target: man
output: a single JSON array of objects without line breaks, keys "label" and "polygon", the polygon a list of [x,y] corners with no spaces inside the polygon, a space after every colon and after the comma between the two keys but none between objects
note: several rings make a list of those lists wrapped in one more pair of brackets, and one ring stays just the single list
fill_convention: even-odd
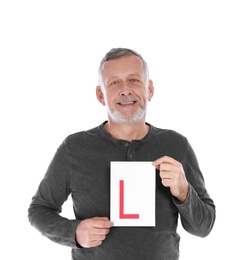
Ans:
[{"label": "man", "polygon": [[[160,260],[158,259],[173,260],[179,259],[179,237],[176,232],[178,217],[180,215],[183,227],[192,234],[203,237],[207,236],[212,229],[215,219],[215,206],[204,185],[204,180],[194,153],[187,139],[174,131],[159,129],[145,122],[147,104],[153,96],[154,92],[153,82],[149,78],[148,66],[141,55],[129,49],[117,48],[108,52],[100,64],[99,73],[99,85],[96,89],[97,100],[107,109],[108,120],[95,128],[68,136],[58,149],[33,199],[29,209],[29,221],[45,236],[58,243],[72,247],[72,259],[78,260],[85,259],[128,260],[133,259]],[[156,227],[114,227],[110,219],[110,161],[152,161],[157,173],[156,184]],[[75,220],[69,220],[59,215],[62,205],[71,193],[74,206]]]}]

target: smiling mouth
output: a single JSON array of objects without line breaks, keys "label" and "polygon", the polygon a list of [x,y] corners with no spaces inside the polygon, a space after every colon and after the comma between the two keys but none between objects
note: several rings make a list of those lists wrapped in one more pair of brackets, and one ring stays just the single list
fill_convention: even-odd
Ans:
[{"label": "smiling mouth", "polygon": [[119,102],[116,104],[123,105],[132,105],[136,103],[138,101],[129,101],[127,102]]},{"label": "smiling mouth", "polygon": [[138,100],[137,98],[133,97],[129,97],[125,98],[126,97],[116,100],[116,104],[123,106],[132,105],[134,105]]}]

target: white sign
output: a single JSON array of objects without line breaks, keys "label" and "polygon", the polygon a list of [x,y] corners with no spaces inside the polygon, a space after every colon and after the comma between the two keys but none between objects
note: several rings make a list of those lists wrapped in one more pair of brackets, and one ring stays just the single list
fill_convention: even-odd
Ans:
[{"label": "white sign", "polygon": [[111,184],[110,188],[111,190],[110,198],[111,196],[110,207],[110,220],[114,222],[114,226],[155,226],[155,182],[156,178],[155,169],[151,162],[130,162],[111,162]]}]

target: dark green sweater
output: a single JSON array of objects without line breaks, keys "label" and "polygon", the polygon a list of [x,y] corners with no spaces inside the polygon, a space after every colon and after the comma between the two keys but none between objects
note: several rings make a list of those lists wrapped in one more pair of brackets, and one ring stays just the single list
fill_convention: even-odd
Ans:
[{"label": "dark green sweater", "polygon": [[[160,129],[150,125],[150,131],[143,139],[130,142],[115,139],[103,128],[104,123],[93,129],[73,134],[67,137],[58,149],[31,203],[29,210],[29,219],[32,225],[38,229],[43,235],[60,244],[72,247],[72,259],[77,260],[132,260],[175,260],[179,259],[179,236],[176,232],[178,219],[180,214],[182,224],[186,231],[192,234],[203,237],[207,236],[212,229],[215,219],[215,206],[205,187],[204,180],[195,155],[187,139],[174,131]],[[189,185],[189,192],[186,200],[182,205],[171,195],[169,188],[165,188],[161,183],[158,171],[156,169],[156,227],[113,227],[101,245],[93,248],[80,248],[75,241],[75,230],[81,220],[98,216],[102,217],[106,216],[110,218],[110,161],[153,161],[165,155],[170,156],[182,163]],[[74,206],[75,220],[69,220],[59,215],[62,205],[67,199],[71,194]]]}]

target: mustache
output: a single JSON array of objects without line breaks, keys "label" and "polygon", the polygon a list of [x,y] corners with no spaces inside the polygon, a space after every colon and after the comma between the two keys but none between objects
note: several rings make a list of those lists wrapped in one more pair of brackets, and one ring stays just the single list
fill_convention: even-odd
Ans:
[{"label": "mustache", "polygon": [[133,97],[123,97],[114,101],[116,102],[114,103],[121,103],[134,102],[139,101],[139,98]]}]

